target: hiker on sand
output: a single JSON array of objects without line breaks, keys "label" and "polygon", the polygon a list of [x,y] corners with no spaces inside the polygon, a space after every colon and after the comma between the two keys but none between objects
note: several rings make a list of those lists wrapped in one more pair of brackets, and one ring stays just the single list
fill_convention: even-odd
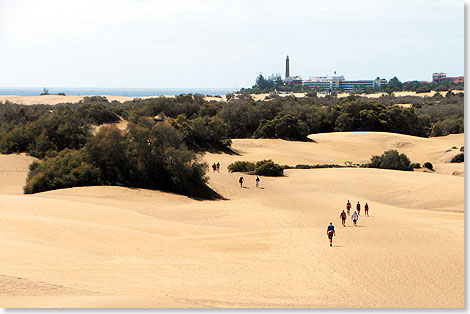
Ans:
[{"label": "hiker on sand", "polygon": [[214,162],[212,166],[213,172],[217,171],[216,170],[216,165]]},{"label": "hiker on sand", "polygon": [[347,216],[345,211],[343,210],[340,215],[340,217],[342,221],[342,225],[345,226],[346,219],[346,215]]},{"label": "hiker on sand", "polygon": [[244,178],[242,175],[239,179],[240,186],[243,187]]},{"label": "hiker on sand", "polygon": [[369,207],[367,203],[367,201],[364,206],[365,214],[367,216],[369,216],[368,211],[369,211]]},{"label": "hiker on sand", "polygon": [[356,206],[358,216],[359,215],[360,215],[361,206],[359,202],[359,200]]},{"label": "hiker on sand", "polygon": [[258,176],[257,176],[255,180],[256,184],[256,187],[259,187],[259,184],[260,180]]},{"label": "hiker on sand", "polygon": [[330,222],[330,224],[327,228],[327,234],[330,242],[330,246],[332,246],[332,239],[334,235],[335,237],[335,233],[334,226],[332,224],[332,222]]},{"label": "hiker on sand", "polygon": [[348,201],[346,205],[347,213],[348,216],[350,214],[351,204],[349,200]]},{"label": "hiker on sand", "polygon": [[220,164],[221,163],[217,162],[216,167],[217,172],[219,172],[220,168]]},{"label": "hiker on sand", "polygon": [[352,214],[352,218],[354,226],[357,226],[358,215],[356,211]]}]

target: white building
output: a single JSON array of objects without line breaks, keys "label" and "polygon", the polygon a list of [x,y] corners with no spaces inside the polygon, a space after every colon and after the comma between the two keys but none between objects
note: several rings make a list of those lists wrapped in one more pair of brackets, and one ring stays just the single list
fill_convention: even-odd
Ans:
[{"label": "white building", "polygon": [[348,81],[344,79],[344,76],[320,76],[318,77],[311,77],[307,80],[302,80],[302,85],[323,90],[331,90],[329,91],[337,90],[341,90],[347,92],[352,91],[356,89],[363,91],[367,87],[371,88],[375,90],[379,86],[387,84],[387,80],[378,78],[378,77],[374,80],[366,80]]}]

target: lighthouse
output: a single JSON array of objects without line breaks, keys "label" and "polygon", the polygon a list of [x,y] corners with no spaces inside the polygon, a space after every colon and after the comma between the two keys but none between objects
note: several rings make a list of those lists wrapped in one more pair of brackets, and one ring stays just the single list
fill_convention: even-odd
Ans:
[{"label": "lighthouse", "polygon": [[289,67],[289,56],[287,56],[286,61],[286,66],[285,75],[286,79],[290,76]]}]

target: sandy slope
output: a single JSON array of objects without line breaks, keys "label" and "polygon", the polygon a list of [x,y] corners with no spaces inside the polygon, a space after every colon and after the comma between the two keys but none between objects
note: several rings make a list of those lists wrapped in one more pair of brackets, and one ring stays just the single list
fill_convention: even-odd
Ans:
[{"label": "sandy slope", "polygon": [[[44,104],[51,105],[55,105],[61,103],[75,103],[81,101],[87,95],[69,95],[65,96],[57,95],[30,96],[3,95],[0,95],[0,102],[4,102],[8,101],[19,104],[27,105]],[[101,95],[108,99],[108,101],[118,101],[120,102],[131,101],[137,97],[119,96],[107,95]],[[225,95],[221,97],[214,97],[208,96],[204,98],[208,101],[217,101],[226,100]],[[162,97],[173,98],[176,96],[170,95],[166,95],[164,96],[146,96],[138,97],[142,99],[155,98]]]},{"label": "sandy slope", "polygon": [[[256,160],[262,157],[293,165],[297,163],[359,161],[365,160],[374,152],[398,145],[415,159],[444,163],[446,148],[463,145],[463,135],[424,139],[385,133],[359,132],[311,135],[317,143],[304,143],[273,140],[234,140],[234,149],[241,155],[206,154],[208,164],[218,160],[222,163],[221,173],[210,173],[210,185],[229,200],[222,201],[199,201],[168,193],[118,187],[84,187],[45,192],[34,195],[11,195],[22,188],[16,183],[0,185],[0,306],[5,307],[311,307],[464,307],[464,177],[444,173],[406,172],[360,168],[335,169],[288,170],[285,177],[261,179],[261,188],[255,188],[253,176],[245,175],[247,188],[240,188],[236,181],[240,174],[227,172],[226,164],[234,160]],[[348,198],[352,203],[368,201],[371,217],[361,217],[355,229],[349,219],[343,229],[337,216]],[[0,182],[4,181],[8,167],[26,172],[27,162],[24,156],[1,156]],[[327,245],[326,226],[330,220],[335,223],[337,232],[332,249]]]},{"label": "sandy slope", "polygon": [[[87,95],[69,95],[65,96],[57,95],[29,96],[0,95],[0,102],[10,101],[14,103],[27,105],[42,104],[55,105],[59,103],[65,103],[69,102],[73,103],[81,101]],[[409,96],[432,97],[436,92],[432,91],[427,93],[403,92],[395,92],[394,95],[398,97],[401,96]],[[110,101],[116,101],[123,102],[132,100],[136,97],[105,95],[101,95],[106,97]],[[226,95],[222,95],[221,97],[208,96],[204,97],[206,101],[226,101]],[[268,92],[263,94],[252,94],[253,100],[264,100],[266,96],[270,96]],[[296,97],[305,97],[306,93],[292,93],[288,94],[279,94],[280,97],[286,97],[292,95]],[[360,95],[370,98],[378,98],[387,93],[374,93],[372,94],[364,94]],[[160,97],[166,97],[173,98],[173,95],[167,95],[163,96],[143,96],[138,98],[144,99]],[[341,93],[337,95],[340,98],[349,96],[349,93]],[[319,97],[325,97],[325,94],[318,94]],[[455,90],[454,93],[459,93],[464,91]],[[444,96],[448,92],[439,92]]]}]

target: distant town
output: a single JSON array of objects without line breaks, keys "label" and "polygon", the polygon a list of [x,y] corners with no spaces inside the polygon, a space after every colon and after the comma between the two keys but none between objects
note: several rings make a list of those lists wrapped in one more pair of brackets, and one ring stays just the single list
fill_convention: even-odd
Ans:
[{"label": "distant town", "polygon": [[438,90],[446,90],[463,88],[464,80],[464,76],[449,77],[444,73],[440,72],[432,73],[432,81],[409,81],[402,83],[396,77],[389,80],[384,78],[376,77],[375,79],[353,80],[346,80],[343,75],[337,75],[336,70],[332,76],[313,76],[305,79],[297,75],[291,75],[290,70],[290,60],[288,55],[285,62],[285,77],[283,80],[279,74],[264,78],[261,73],[256,83],[251,90],[264,92],[272,90],[275,91],[302,91],[313,90],[321,93],[344,92],[367,92],[386,91],[391,92],[404,89],[409,90],[426,92],[439,86]]}]

